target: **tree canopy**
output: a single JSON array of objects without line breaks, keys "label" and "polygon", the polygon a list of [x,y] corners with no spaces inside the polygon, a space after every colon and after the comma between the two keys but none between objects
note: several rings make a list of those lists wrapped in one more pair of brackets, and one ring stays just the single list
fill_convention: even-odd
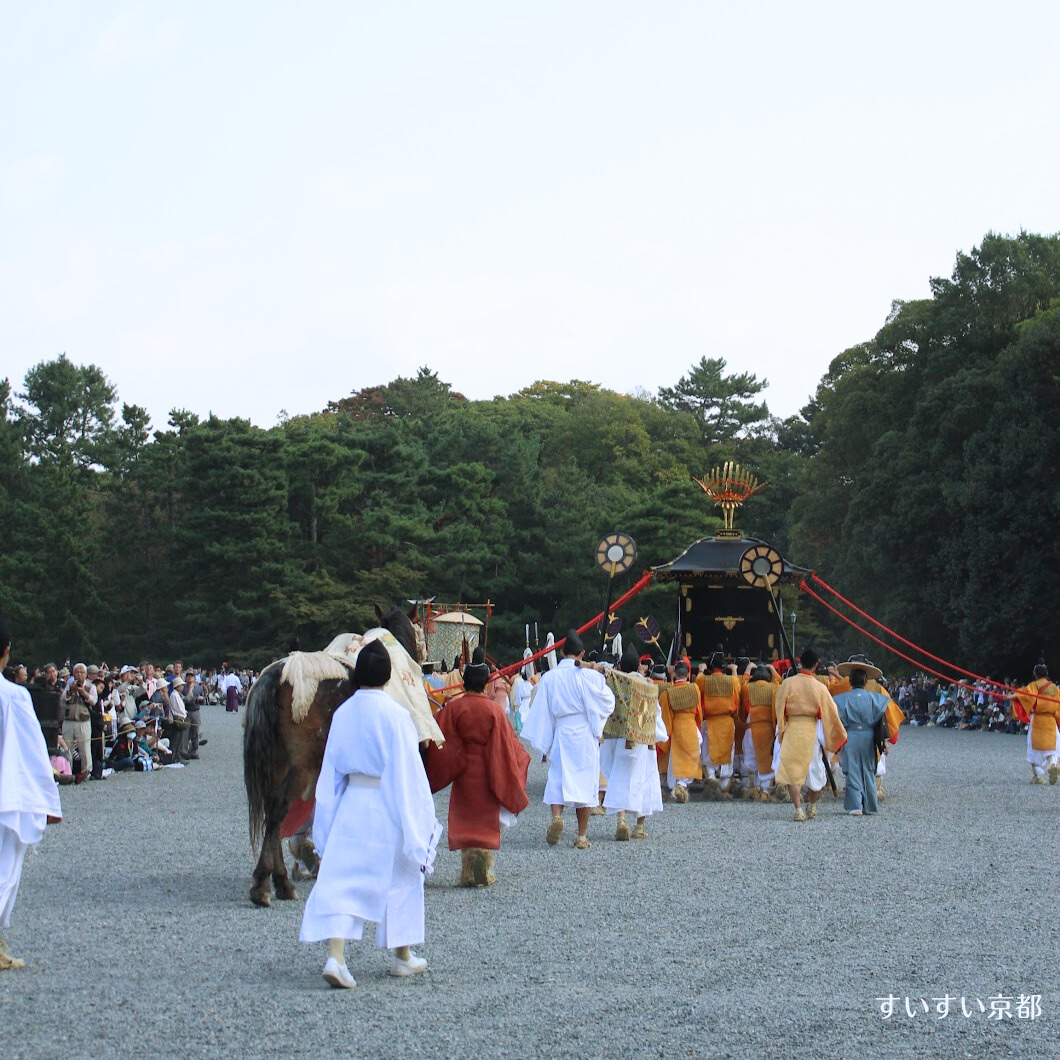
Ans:
[{"label": "tree canopy", "polygon": [[[271,430],[174,409],[166,426],[153,428],[144,409],[124,403],[98,366],[77,366],[65,354],[30,369],[19,392],[0,380],[0,497],[6,529],[0,560],[0,604],[16,630],[18,654],[29,658],[91,656],[126,662],[147,652],[260,663],[281,653],[295,633],[307,648],[372,622],[372,605],[430,595],[446,601],[494,601],[489,650],[504,661],[519,656],[527,622],[558,631],[601,610],[606,584],[591,555],[600,536],[619,529],[638,541],[638,570],[670,560],[721,522],[691,479],[726,459],[740,460],[770,486],[740,513],[739,524],[821,575],[890,625],[937,654],[992,673],[1025,672],[1043,648],[1055,647],[1060,437],[1055,426],[1060,358],[1060,239],[1021,233],[1014,238],[990,234],[920,301],[897,302],[875,337],[837,355],[802,414],[779,421],[758,398],[767,383],[751,372],[728,374],[725,359],[702,357],[674,386],[628,396],[583,381],[540,381],[510,396],[470,402],[425,366],[413,378],[362,386],[313,415],[286,417]],[[879,650],[804,600],[790,599],[801,629],[843,650]],[[672,611],[672,588],[655,587],[638,607],[666,621]]]}]

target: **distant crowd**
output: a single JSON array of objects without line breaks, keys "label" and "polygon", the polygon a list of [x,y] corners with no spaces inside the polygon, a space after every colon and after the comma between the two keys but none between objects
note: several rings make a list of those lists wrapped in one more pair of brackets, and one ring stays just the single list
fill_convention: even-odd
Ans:
[{"label": "distant crowd", "polygon": [[[985,681],[967,682],[967,688],[919,674],[909,679],[899,681],[892,693],[912,725],[1002,732],[1012,734],[1025,734],[1028,728],[1014,713],[1012,694],[1001,692],[998,686]],[[1002,684],[1014,688],[1018,682],[1012,678],[1005,678]]]},{"label": "distant crowd", "polygon": [[64,663],[61,667],[49,662],[37,668],[14,662],[5,669],[3,677],[29,690],[46,736],[56,781],[61,784],[104,779],[116,771],[149,771],[162,767],[181,767],[198,759],[200,748],[207,743],[201,722],[201,710],[206,705],[224,705],[229,712],[240,709],[256,676],[252,670],[188,668],[179,660],[164,666],[145,661],[112,669],[105,664]]}]

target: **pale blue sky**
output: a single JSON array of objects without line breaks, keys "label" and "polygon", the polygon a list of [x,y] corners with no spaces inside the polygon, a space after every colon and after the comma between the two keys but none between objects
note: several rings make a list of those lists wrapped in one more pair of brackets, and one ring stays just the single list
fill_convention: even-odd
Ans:
[{"label": "pale blue sky", "polygon": [[746,3],[110,3],[7,3],[0,12],[0,368],[19,387],[28,366],[61,353],[103,367],[125,400],[146,406],[159,426],[173,405],[273,424],[281,407],[293,415],[426,364],[470,398],[511,393],[537,379],[588,379],[623,391],[671,385],[705,354],[769,379],[770,410],[786,416],[804,404],[833,356],[880,328],[894,298],[926,297],[928,276],[950,273],[957,250],[970,250],[987,231],[1060,231],[1060,8],[1055,2],[834,4]]}]

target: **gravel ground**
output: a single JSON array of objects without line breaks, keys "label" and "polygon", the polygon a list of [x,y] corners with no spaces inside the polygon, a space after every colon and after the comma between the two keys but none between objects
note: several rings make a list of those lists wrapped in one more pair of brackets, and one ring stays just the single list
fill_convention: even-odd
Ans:
[{"label": "gravel ground", "polygon": [[[559,847],[545,846],[544,768],[535,761],[530,778],[531,805],[503,842],[496,886],[486,892],[458,889],[459,855],[443,851],[427,891],[429,973],[407,982],[386,977],[384,956],[368,941],[350,946],[348,962],[360,985],[350,992],[330,990],[320,976],[325,950],[297,942],[302,901],[256,909],[247,898],[251,869],[241,768],[241,717],[207,708],[203,758],[184,769],[121,776],[61,791],[65,818],[28,857],[7,945],[28,967],[0,975],[3,1058],[111,1057],[120,1049],[153,1057],[607,1057],[960,1058],[1056,1056],[1060,1039],[1055,897],[1060,787],[1029,786],[1023,737],[905,728],[888,777],[888,797],[878,818],[851,819],[826,795],[818,821],[795,825],[789,805],[668,803],[646,842],[614,843],[612,819],[592,818],[590,851],[572,850],[573,815]],[[975,1001],[1029,994],[1042,995],[1038,1019],[988,1020]],[[935,1016],[932,999],[949,994],[956,1006],[944,1020]],[[895,1016],[882,1020],[877,997],[898,996]]]}]

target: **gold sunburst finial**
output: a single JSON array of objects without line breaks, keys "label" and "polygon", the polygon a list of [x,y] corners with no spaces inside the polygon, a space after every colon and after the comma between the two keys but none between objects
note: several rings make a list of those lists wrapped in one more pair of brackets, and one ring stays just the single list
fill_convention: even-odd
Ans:
[{"label": "gold sunburst finial", "polygon": [[768,483],[764,482],[759,483],[756,477],[743,469],[740,464],[733,461],[727,461],[720,467],[715,467],[705,479],[700,479],[693,476],[694,480],[722,511],[724,531],[732,531],[735,513],[737,509],[751,497],[762,491]]}]

